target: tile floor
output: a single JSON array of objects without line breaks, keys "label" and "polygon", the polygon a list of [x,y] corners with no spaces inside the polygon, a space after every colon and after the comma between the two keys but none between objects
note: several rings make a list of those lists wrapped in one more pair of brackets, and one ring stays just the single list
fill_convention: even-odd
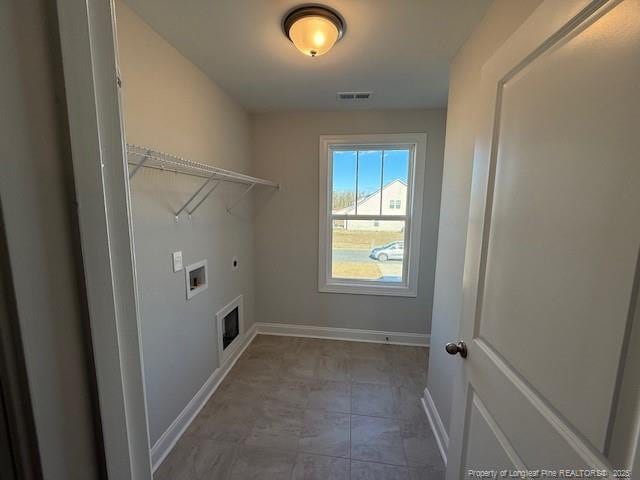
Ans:
[{"label": "tile floor", "polygon": [[217,390],[155,474],[155,480],[297,480],[301,479],[338,480],[440,480],[444,478],[444,467],[420,401],[426,381],[427,348],[289,337],[258,335],[246,350]]}]

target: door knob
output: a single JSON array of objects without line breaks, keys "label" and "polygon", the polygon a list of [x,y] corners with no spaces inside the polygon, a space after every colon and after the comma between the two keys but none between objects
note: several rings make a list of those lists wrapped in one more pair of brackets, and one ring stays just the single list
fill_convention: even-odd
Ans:
[{"label": "door knob", "polygon": [[465,342],[459,341],[458,343],[450,342],[445,345],[445,350],[451,355],[455,355],[459,353],[462,358],[467,358],[467,348]]}]

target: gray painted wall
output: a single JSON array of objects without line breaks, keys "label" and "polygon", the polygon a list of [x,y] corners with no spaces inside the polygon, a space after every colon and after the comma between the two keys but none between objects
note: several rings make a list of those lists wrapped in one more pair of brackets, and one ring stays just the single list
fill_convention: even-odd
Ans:
[{"label": "gray painted wall", "polygon": [[485,17],[451,63],[449,94],[440,219],[431,334],[431,346],[428,375],[428,388],[445,427],[449,429],[453,388],[457,359],[446,354],[443,347],[445,343],[457,339],[461,312],[462,288],[470,189],[477,120],[478,90],[482,65],[539,4],[539,0],[520,1],[496,0],[490,7]]},{"label": "gray painted wall", "polygon": [[55,7],[55,2],[11,0],[0,2],[0,63],[2,67],[1,85],[0,148],[1,155],[0,194],[7,236],[10,266],[15,289],[17,307],[44,479],[87,480],[101,478],[98,451],[100,447],[94,428],[92,401],[91,362],[87,346],[88,315],[83,301],[81,270],[74,189],[64,93]]},{"label": "gray painted wall", "polygon": [[[387,111],[268,113],[253,115],[253,154],[255,174],[281,182],[281,189],[276,195],[257,195],[256,238],[256,308],[260,322],[266,322],[419,333],[429,333],[435,263],[446,109],[418,110],[385,110]],[[426,131],[428,138],[418,298],[407,298],[326,293],[319,293],[317,282],[318,250],[318,198],[319,136],[324,134],[407,133]]]},{"label": "gray painted wall", "polygon": [[[172,215],[201,183],[198,179],[142,169],[131,182],[134,235],[142,321],[142,339],[151,443],[155,443],[218,366],[216,312],[239,294],[244,294],[245,327],[249,328],[254,321],[253,218],[251,202],[245,202],[229,215],[224,207],[242,191],[242,186],[223,184],[206,200],[190,220],[185,216],[176,224]],[[122,2],[117,2],[116,8],[120,66],[123,83],[123,99],[125,131],[128,142],[146,146],[224,168],[250,173],[250,118],[244,111],[192,64],[167,43]],[[182,250],[184,266],[203,259],[208,259],[209,289],[186,301],[184,271],[173,273],[170,253],[176,250]],[[231,272],[231,258],[238,255],[241,268]]]}]

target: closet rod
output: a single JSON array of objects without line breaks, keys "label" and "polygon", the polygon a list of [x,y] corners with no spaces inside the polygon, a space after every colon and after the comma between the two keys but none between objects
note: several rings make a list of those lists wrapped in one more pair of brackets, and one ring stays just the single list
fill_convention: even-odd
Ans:
[{"label": "closet rod", "polygon": [[227,182],[261,185],[275,188],[279,188],[278,184],[274,182],[260,178],[216,167],[206,164],[189,160],[173,155],[136,145],[127,144],[128,163],[134,167],[131,173],[132,178],[140,168],[150,168],[206,178],[214,178]]},{"label": "closet rod", "polygon": [[[187,160],[180,157],[137,145],[127,144],[127,163],[133,167],[129,174],[131,180],[141,168],[145,168],[187,175],[204,179],[205,181],[174,214],[175,222],[179,221],[180,214],[186,211],[190,217],[218,186],[222,182],[227,182],[248,185],[244,192],[226,209],[229,213],[255,186],[264,186],[278,189],[279,185],[274,182],[240,173],[211,166],[207,164]],[[213,184],[203,195],[205,188]],[[190,209],[192,202],[196,204]]]}]

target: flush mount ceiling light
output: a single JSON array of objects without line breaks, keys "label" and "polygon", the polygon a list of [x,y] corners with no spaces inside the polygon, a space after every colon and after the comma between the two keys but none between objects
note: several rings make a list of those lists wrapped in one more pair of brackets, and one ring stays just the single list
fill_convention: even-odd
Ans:
[{"label": "flush mount ceiling light", "polygon": [[341,39],[344,33],[344,22],[338,13],[333,10],[323,6],[303,6],[293,10],[284,18],[283,25],[284,33],[303,54],[313,57],[322,55],[330,50],[337,41]]}]

